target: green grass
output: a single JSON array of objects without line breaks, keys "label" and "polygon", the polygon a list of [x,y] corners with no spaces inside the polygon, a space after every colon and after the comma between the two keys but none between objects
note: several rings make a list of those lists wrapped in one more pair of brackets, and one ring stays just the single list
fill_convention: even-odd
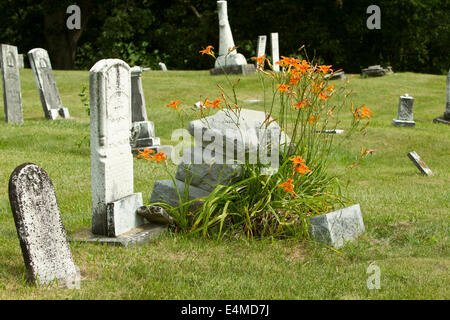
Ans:
[{"label": "green grass", "polygon": [[[8,199],[8,179],[14,168],[24,162],[32,162],[44,168],[49,174],[55,186],[63,222],[69,234],[91,227],[90,180],[90,152],[87,142],[77,146],[89,133],[89,119],[78,95],[83,85],[88,85],[88,71],[55,71],[56,80],[64,106],[69,108],[72,119],[53,121],[45,120],[31,70],[25,68],[21,72],[24,118],[24,125],[6,125],[2,113],[0,123],[0,299],[318,299],[449,299],[450,161],[450,126],[432,123],[433,118],[443,113],[445,106],[445,76],[405,73],[367,79],[354,78],[350,84],[356,93],[354,100],[356,106],[364,104],[376,113],[366,136],[355,136],[351,141],[344,141],[333,159],[330,171],[340,174],[358,156],[360,145],[377,150],[341,181],[344,186],[349,181],[347,195],[361,206],[367,231],[359,240],[344,247],[339,253],[314,243],[274,240],[246,241],[229,239],[221,242],[206,239],[164,235],[145,246],[130,249],[71,243],[75,263],[81,270],[83,281],[80,290],[60,290],[36,287],[23,282],[25,268]],[[156,132],[164,144],[176,144],[170,140],[171,131],[180,127],[174,111],[165,107],[172,100],[182,100],[182,104],[190,106],[196,101],[218,97],[216,82],[225,83],[224,77],[211,77],[207,71],[152,71],[142,74],[149,119],[155,123]],[[143,193],[144,201],[148,201],[155,180],[167,178],[163,170],[146,162],[135,161],[135,191]],[[390,123],[396,116],[399,96],[407,93],[414,97],[415,128],[395,128]],[[242,77],[238,92],[240,101],[248,99],[261,99],[263,95],[256,76]],[[369,290],[366,285],[368,267],[373,261],[381,268],[381,290]],[[434,177],[421,176],[406,154],[414,149],[434,172]],[[248,108],[263,109],[261,103],[242,105]]]}]

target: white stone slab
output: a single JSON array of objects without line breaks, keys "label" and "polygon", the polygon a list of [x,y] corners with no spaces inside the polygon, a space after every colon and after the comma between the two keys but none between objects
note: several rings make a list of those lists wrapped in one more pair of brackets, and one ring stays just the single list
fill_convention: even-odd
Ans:
[{"label": "white stone slab", "polygon": [[17,47],[5,44],[1,44],[0,53],[0,66],[2,71],[3,96],[5,115],[5,120],[7,123],[18,124],[22,124],[23,122],[22,100],[19,67],[19,61]]}]

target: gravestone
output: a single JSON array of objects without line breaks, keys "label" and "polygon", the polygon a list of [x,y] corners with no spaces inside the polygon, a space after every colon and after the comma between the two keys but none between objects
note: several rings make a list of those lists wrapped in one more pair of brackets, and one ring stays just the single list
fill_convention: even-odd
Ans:
[{"label": "gravestone", "polygon": [[358,204],[323,215],[313,216],[310,220],[310,228],[309,230],[311,237],[317,241],[333,246],[335,248],[341,248],[346,242],[354,239],[365,231],[363,220],[359,204]]},{"label": "gravestone", "polygon": [[[373,65],[375,66],[370,66],[367,68],[361,70],[361,76],[364,78],[371,77],[375,77],[384,76],[387,72],[388,70],[384,69],[379,65]],[[392,69],[390,69],[390,70],[392,73]]]},{"label": "gravestone", "polygon": [[24,67],[24,58],[23,54],[18,54],[18,65],[19,69],[23,69]]},{"label": "gravestone", "polygon": [[422,173],[429,176],[432,175],[432,171],[429,168],[424,162],[418,154],[414,151],[408,153],[408,156],[410,159],[419,170]]},{"label": "gravestone", "polygon": [[130,67],[124,62],[118,59],[104,59],[97,62],[90,70],[90,89],[91,169],[92,197],[92,230],[93,234],[116,237],[137,227],[144,224],[144,219],[136,214],[136,209],[142,206],[142,193],[134,193],[133,176],[133,161],[130,144],[131,114],[131,84]]},{"label": "gravestone", "polygon": [[235,46],[228,18],[227,7],[227,1],[217,1],[219,24],[219,49],[217,58],[215,62],[215,67],[209,71],[211,75],[217,75],[227,73],[232,73],[237,74],[241,73],[245,75],[257,72],[253,64],[247,65],[246,58],[235,49],[233,49]]},{"label": "gravestone", "polygon": [[28,56],[40,97],[45,116],[48,119],[54,120],[59,116],[66,118],[70,117],[68,109],[63,107],[59,93],[57,88],[48,54],[46,50],[40,48],[36,48],[28,51]]},{"label": "gravestone", "polygon": [[450,125],[450,69],[447,75],[446,88],[446,108],[443,116],[438,117],[433,120],[434,123],[442,123]]},{"label": "gravestone", "polygon": [[270,34],[271,40],[271,49],[272,61],[273,69],[275,72],[279,72],[280,70],[280,66],[276,63],[280,60],[279,57],[279,46],[278,33],[272,33]]},{"label": "gravestone", "polygon": [[13,172],[9,181],[9,198],[27,272],[27,278],[31,281],[46,285],[55,280],[68,283],[76,280],[79,276],[73,261],[65,230],[61,218],[53,185],[47,173],[35,164],[26,163],[17,167]]},{"label": "gravestone", "polygon": [[[149,203],[164,202],[176,207],[180,206],[179,192],[182,200],[187,189],[189,193],[189,200],[206,196],[218,185],[229,185],[238,181],[242,175],[242,164],[246,158],[250,161],[258,156],[260,161],[265,151],[267,156],[271,148],[270,159],[279,159],[277,151],[287,145],[291,140],[282,131],[278,124],[264,112],[247,109],[241,109],[239,115],[222,110],[211,116],[190,122],[188,129],[189,133],[194,137],[195,145],[191,148],[185,149],[175,175],[175,183],[171,180],[159,180],[155,182]],[[268,161],[262,171],[269,174],[277,171],[271,167],[272,163]],[[267,144],[269,140],[275,144]],[[272,135],[277,138],[270,140]],[[189,187],[184,183],[189,181]],[[197,206],[199,201],[192,205]]]},{"label": "gravestone", "polygon": [[340,79],[345,80],[346,78],[345,73],[344,71],[340,71],[332,74],[326,74],[324,77],[325,79],[330,80],[335,80]]},{"label": "gravestone", "polygon": [[1,44],[0,55],[0,65],[2,72],[3,94],[5,116],[5,120],[7,123],[18,124],[22,124],[23,122],[22,102],[20,78],[19,72],[18,61],[17,47],[5,44]]},{"label": "gravestone", "polygon": [[154,122],[148,121],[144,94],[142,84],[142,80],[141,76],[144,69],[138,66],[136,66],[130,69],[131,73],[131,94],[132,116],[132,139],[130,140],[133,153],[140,148],[149,148],[157,151],[160,146],[160,139],[155,136]]},{"label": "gravestone", "polygon": [[[260,57],[264,55],[265,55],[266,48],[267,36],[265,35],[261,35],[259,36],[258,37],[257,44],[257,48],[256,57]],[[256,67],[259,67],[257,60],[256,63]]]},{"label": "gravestone", "polygon": [[411,127],[415,126],[415,123],[413,119],[413,106],[414,98],[410,96],[407,94],[403,95],[405,96],[401,96],[399,100],[398,111],[397,119],[393,119],[392,122],[393,126]]},{"label": "gravestone", "polygon": [[160,62],[158,64],[161,70],[163,71],[167,71],[168,70],[165,64],[166,63]]}]

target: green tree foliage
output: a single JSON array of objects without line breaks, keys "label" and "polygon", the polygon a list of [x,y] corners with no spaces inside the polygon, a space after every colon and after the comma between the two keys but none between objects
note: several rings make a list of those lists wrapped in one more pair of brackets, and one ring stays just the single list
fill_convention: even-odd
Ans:
[{"label": "green tree foliage", "polygon": [[[361,68],[374,64],[391,65],[395,71],[408,71],[432,73],[443,73],[448,71],[450,42],[450,2],[446,0],[379,0],[375,3],[367,0],[281,0],[273,1],[251,0],[242,1],[228,0],[229,18],[235,42],[241,52],[248,58],[254,56],[257,36],[274,32],[279,32],[280,53],[285,56],[299,54],[298,48],[305,44],[310,56],[349,72],[359,72]],[[41,47],[49,50],[54,67],[62,69],[88,69],[97,61],[103,58],[121,58],[130,64],[157,68],[157,63],[163,60],[170,69],[207,69],[212,67],[212,62],[201,58],[198,51],[208,45],[218,46],[218,28],[216,0],[129,0],[125,1],[113,0],[98,1],[94,0],[66,1],[0,0],[0,42],[16,45],[23,54],[33,47]],[[78,4],[82,10],[83,29],[78,33],[63,31],[67,17],[64,8],[70,4]],[[366,26],[366,7],[376,3],[381,9],[381,30],[369,30]]]}]

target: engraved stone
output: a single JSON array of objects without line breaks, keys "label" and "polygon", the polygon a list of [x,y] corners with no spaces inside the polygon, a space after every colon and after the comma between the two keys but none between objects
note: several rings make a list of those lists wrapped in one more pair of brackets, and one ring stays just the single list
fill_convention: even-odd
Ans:
[{"label": "engraved stone", "polygon": [[40,48],[36,48],[29,51],[28,54],[29,59],[39,93],[45,116],[48,119],[55,120],[59,116],[66,118],[70,117],[68,109],[63,107],[59,93],[57,88],[48,54],[46,50]]},{"label": "engraved stone", "polygon": [[22,101],[21,90],[20,77],[19,73],[17,47],[5,44],[1,44],[0,57],[0,65],[2,72],[3,93],[5,117],[5,121],[8,123],[17,124],[23,123]]},{"label": "engraved stone", "polygon": [[420,171],[422,173],[429,176],[432,175],[432,171],[429,168],[424,162],[418,154],[414,151],[408,153],[408,156],[410,159],[414,164]]},{"label": "engraved stone", "polygon": [[228,18],[227,7],[227,1],[217,1],[219,25],[219,50],[214,69],[210,70],[211,75],[223,74],[225,68],[225,72],[230,73],[246,72],[251,74],[255,69],[253,64],[253,68],[243,68],[238,66],[248,65],[244,56],[236,51],[234,42]]},{"label": "engraved stone", "polygon": [[446,88],[446,108],[444,112],[444,115],[436,118],[432,121],[435,123],[440,123],[449,124],[450,126],[450,69],[447,75]]},{"label": "engraved stone", "polygon": [[271,49],[272,61],[273,69],[275,72],[279,72],[280,71],[280,67],[277,63],[279,60],[279,46],[278,33],[272,33],[270,34],[271,40]]},{"label": "engraved stone", "polygon": [[[257,47],[257,51],[256,56],[259,57],[265,55],[266,48],[267,36],[265,35],[260,35],[259,37],[258,35]],[[259,67],[258,62],[256,62],[256,67]]]},{"label": "engraved stone", "polygon": [[146,107],[141,75],[144,70],[143,68],[136,66],[130,69],[131,73],[131,90],[132,112],[132,138],[130,142],[134,153],[137,149],[145,148],[149,148],[158,152],[160,148],[160,139],[155,136],[154,122],[148,121],[147,116]]},{"label": "engraved stone", "polygon": [[73,261],[65,230],[61,219],[54,188],[49,176],[42,168],[30,163],[26,163],[17,167],[13,172],[9,181],[9,198],[20,243],[27,271],[27,278],[31,281],[46,285],[55,280],[70,283],[78,277],[78,273]]},{"label": "engraved stone", "polygon": [[399,126],[410,127],[415,126],[415,123],[413,119],[413,106],[414,98],[409,96],[408,94],[403,95],[405,96],[401,96],[399,102],[397,119],[393,119],[392,124],[395,126]]},{"label": "engraved stone", "polygon": [[363,220],[359,204],[332,212],[327,214],[315,216],[310,219],[310,228],[309,232],[313,239],[327,244],[337,248],[342,247],[346,242],[354,239],[365,231]]},{"label": "engraved stone", "polygon": [[91,166],[92,198],[92,232],[95,234],[115,237],[132,229],[144,224],[144,219],[136,214],[136,209],[142,205],[142,194],[134,194],[133,177],[133,161],[130,144],[131,114],[131,86],[130,67],[124,62],[118,59],[103,59],[96,63],[90,70],[90,90]]}]

